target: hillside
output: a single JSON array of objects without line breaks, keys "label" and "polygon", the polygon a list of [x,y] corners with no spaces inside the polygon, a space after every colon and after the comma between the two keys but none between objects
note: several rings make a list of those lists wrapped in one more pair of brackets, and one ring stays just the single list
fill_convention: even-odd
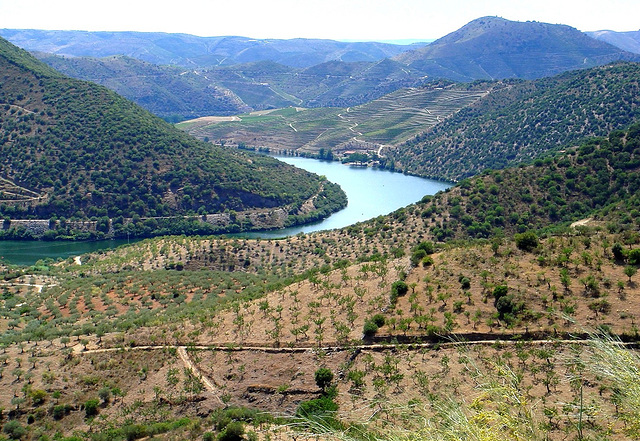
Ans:
[{"label": "hillside", "polygon": [[555,25],[537,22],[515,22],[496,17],[483,17],[472,21],[461,28],[422,48],[399,55],[394,59],[433,77],[447,78],[458,81],[471,81],[481,79],[500,79],[513,78],[534,79],[558,74],[564,71],[591,67],[619,60],[637,60],[637,56],[604,42],[596,40],[573,28],[563,25]]},{"label": "hillside", "polygon": [[633,63],[619,63],[611,65],[565,73],[554,77],[530,81],[514,80],[494,83],[494,91],[427,132],[399,146],[388,155],[396,162],[396,168],[431,177],[458,180],[477,174],[486,169],[499,169],[538,157],[548,152],[576,143],[589,136],[606,136],[610,131],[623,128],[635,121],[640,114],[639,89],[640,65]]},{"label": "hillside", "polygon": [[598,40],[603,41],[628,52],[640,54],[640,31],[619,32],[607,30],[600,30],[602,31],[587,32],[587,35]]},{"label": "hillside", "polygon": [[27,29],[0,29],[0,36],[27,50],[76,57],[105,57],[121,55],[160,65],[177,65],[191,68],[250,63],[260,61],[270,61],[293,67],[307,67],[333,60],[341,60],[346,62],[375,61],[391,57],[420,45],[402,45],[372,42],[343,42],[328,40],[298,38],[286,40],[270,39],[259,39],[235,36],[203,37],[186,34],[176,34],[145,32],[97,32],[75,31],[51,31]]},{"label": "hillside", "polygon": [[100,84],[143,107],[152,113],[165,119],[177,118],[181,119],[212,115],[226,115],[240,113],[251,109],[229,90],[215,85],[203,75],[194,70],[168,66],[161,66],[123,56],[114,56],[102,58],[77,57],[68,58],[40,52],[33,54],[39,59],[68,76]]},{"label": "hillside", "polygon": [[[445,79],[465,82],[514,78],[531,79],[555,75],[565,71],[592,67],[618,60],[637,61],[639,56],[588,36],[568,26],[532,22],[522,23],[491,17],[485,17],[473,21],[456,31],[428,45],[418,47],[390,45],[379,43],[343,43],[326,40],[259,40],[240,37],[197,37],[181,34],[16,30],[0,30],[0,34],[28,50],[68,56],[64,57],[39,56],[68,75],[81,79],[99,82],[164,118],[184,119],[208,115],[222,116],[249,110],[258,111],[291,106],[306,107],[348,107],[364,104],[400,89],[424,85],[426,81]],[[133,62],[132,58],[159,65],[183,66],[186,70]]]},{"label": "hillside", "polygon": [[[5,284],[0,316],[7,328],[1,339],[7,345],[0,384],[20,399],[22,386],[27,385],[23,400],[0,394],[0,402],[27,431],[73,433],[108,433],[115,439],[136,439],[154,433],[171,433],[171,439],[205,437],[204,431],[221,432],[235,419],[258,437],[300,438],[290,424],[301,424],[299,420],[275,421],[235,407],[240,405],[291,417],[303,402],[325,396],[313,377],[319,366],[331,369],[336,390],[330,397],[340,408],[336,417],[346,426],[370,420],[355,430],[379,431],[390,424],[421,428],[421,416],[435,418],[445,399],[477,398],[468,410],[486,414],[510,398],[504,410],[529,412],[546,439],[561,439],[576,432],[574,406],[589,402],[589,424],[581,429],[585,436],[629,439],[632,429],[625,422],[634,409],[620,403],[625,396],[615,381],[587,368],[601,362],[595,344],[583,340],[584,326],[603,329],[630,340],[638,340],[638,224],[632,213],[638,203],[640,127],[636,125],[530,166],[489,173],[386,216],[342,229],[276,240],[170,237],[152,239],[113,251],[84,256],[80,266],[70,260],[51,267],[44,262],[30,269],[3,268]],[[474,223],[492,222],[491,240],[466,240]],[[496,397],[480,387],[489,380],[501,385]],[[633,369],[637,364],[635,353],[616,350]],[[566,224],[583,216],[593,219],[570,228]],[[96,399],[98,418],[85,410]],[[555,227],[545,233],[531,233],[537,227]],[[580,384],[564,379],[579,374]],[[304,424],[301,430],[319,430]]]},{"label": "hillside", "polygon": [[346,108],[289,108],[238,115],[228,118],[206,117],[177,124],[181,128],[196,137],[226,143],[245,144],[252,147],[269,149],[273,151],[296,151],[306,154],[316,155],[321,151],[342,155],[346,151],[362,150],[377,156],[383,146],[396,145],[431,128],[489,92],[481,87],[469,87],[442,82],[409,89],[401,89],[362,105]]},{"label": "hillside", "polygon": [[85,219],[96,216],[103,220],[102,233],[110,229],[108,218],[119,218],[119,227],[124,227],[123,218],[136,217],[132,226],[141,221],[139,217],[163,217],[198,213],[202,214],[253,209],[282,208],[295,215],[306,201],[320,194],[327,197],[314,198],[321,206],[304,214],[312,219],[345,204],[343,193],[326,180],[267,157],[247,155],[201,143],[103,87],[65,77],[3,39],[0,43],[0,63],[5,79],[0,86],[0,100],[3,104],[0,122],[2,128],[0,176],[3,180],[0,214],[8,218],[68,218]]}]

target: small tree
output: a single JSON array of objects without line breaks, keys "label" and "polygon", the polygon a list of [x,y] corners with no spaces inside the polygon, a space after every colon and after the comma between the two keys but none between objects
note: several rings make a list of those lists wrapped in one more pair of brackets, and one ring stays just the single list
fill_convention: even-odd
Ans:
[{"label": "small tree", "polygon": [[84,406],[85,410],[85,416],[88,418],[92,417],[98,414],[99,400],[97,399],[91,399],[86,401]]},{"label": "small tree", "polygon": [[334,376],[330,369],[326,368],[320,368],[314,373],[314,378],[317,385],[322,391],[324,393],[333,380]]},{"label": "small tree", "polygon": [[402,281],[403,280],[398,280],[392,284],[391,288],[390,301],[393,306],[397,301],[398,297],[405,295],[408,291],[409,287],[406,282]]},{"label": "small tree", "polygon": [[6,423],[3,428],[2,431],[9,436],[10,439],[21,439],[27,433],[26,429],[22,426],[20,422],[16,420],[11,420]]},{"label": "small tree", "polygon": [[244,426],[242,422],[238,421],[235,421],[228,424],[219,435],[218,438],[219,441],[239,441],[243,440],[243,436],[245,432]]},{"label": "small tree", "polygon": [[111,396],[111,392],[110,388],[106,387],[104,387],[99,390],[98,395],[101,400],[106,404],[109,403]]},{"label": "small tree", "polygon": [[625,266],[624,271],[625,274],[628,278],[628,282],[631,283],[631,279],[637,272],[637,268],[631,265],[627,265],[629,266]]}]

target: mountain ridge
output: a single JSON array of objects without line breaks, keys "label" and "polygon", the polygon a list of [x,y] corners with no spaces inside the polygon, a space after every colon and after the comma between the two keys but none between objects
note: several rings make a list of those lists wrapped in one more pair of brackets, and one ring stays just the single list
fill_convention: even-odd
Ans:
[{"label": "mountain ridge", "polygon": [[236,36],[202,37],[183,33],[179,34],[156,32],[100,32],[78,31],[47,31],[32,29],[0,29],[1,36],[30,51],[41,51],[60,55],[100,57],[116,55],[125,55],[156,64],[173,64],[188,67],[203,67],[238,64],[256,61],[269,60],[296,67],[306,67],[335,59],[347,61],[374,61],[392,56],[414,47],[415,44],[406,45],[372,42],[342,42],[333,40],[300,38],[292,39],[260,39]]},{"label": "mountain ridge", "polygon": [[425,47],[396,56],[396,60],[423,71],[432,76],[447,75],[449,79],[460,81],[471,81],[481,79],[501,79],[513,77],[531,79],[554,75],[566,70],[589,67],[620,59],[631,60],[639,59],[635,54],[627,53],[616,47],[594,39],[567,25],[555,25],[537,22],[518,22],[495,17],[481,17],[470,22],[461,28],[437,40]]}]

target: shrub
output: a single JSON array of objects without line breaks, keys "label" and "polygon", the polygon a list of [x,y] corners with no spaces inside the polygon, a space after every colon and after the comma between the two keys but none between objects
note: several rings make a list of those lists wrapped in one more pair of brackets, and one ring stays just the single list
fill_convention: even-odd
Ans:
[{"label": "shrub", "polygon": [[64,417],[66,413],[66,409],[65,405],[60,404],[53,407],[52,414],[54,419],[58,420]]},{"label": "shrub", "polygon": [[397,280],[399,281],[394,282],[391,287],[390,302],[394,306],[397,301],[398,297],[405,295],[408,291],[408,287],[407,283],[401,280]]},{"label": "shrub", "polygon": [[219,434],[218,439],[220,441],[240,441],[243,439],[244,431],[244,423],[236,421],[228,424],[223,431]]},{"label": "shrub", "polygon": [[538,236],[532,231],[527,231],[522,233],[517,234],[514,236],[516,244],[518,248],[524,251],[531,251],[537,247],[539,243]]},{"label": "shrub", "polygon": [[19,439],[23,437],[26,433],[26,429],[22,426],[20,422],[16,420],[11,420],[6,423],[3,428],[3,432],[8,435],[10,439]]},{"label": "shrub", "polygon": [[385,325],[386,320],[383,314],[375,314],[371,319],[372,322],[376,324],[376,326],[381,327]]},{"label": "shrub", "polygon": [[105,403],[109,403],[111,395],[111,390],[107,387],[103,387],[103,388],[99,390],[98,395],[101,400]]},{"label": "shrub", "polygon": [[422,260],[421,262],[423,266],[423,267],[427,267],[433,265],[434,261],[432,257],[430,256],[425,256]]},{"label": "shrub", "polygon": [[616,260],[621,261],[625,260],[626,257],[624,249],[620,243],[615,243],[612,248],[612,252]]},{"label": "shrub", "polygon": [[412,266],[416,267],[423,259],[427,257],[427,253],[423,250],[415,250],[412,254],[410,259]]},{"label": "shrub", "polygon": [[320,398],[301,402],[296,412],[296,416],[305,418],[309,418],[315,416],[322,416],[334,412],[338,410],[338,406],[331,398],[327,397],[322,397]]},{"label": "shrub", "polygon": [[84,405],[85,413],[86,417],[88,418],[94,416],[98,414],[99,400],[97,399],[91,399],[86,401]]},{"label": "shrub", "polygon": [[326,368],[320,368],[315,372],[314,377],[315,381],[318,387],[324,392],[331,383],[333,381],[334,375],[330,369]]},{"label": "shrub", "polygon": [[504,285],[498,285],[494,288],[493,293],[494,299],[494,305],[496,305],[499,299],[504,296],[507,295],[508,291],[508,286]]},{"label": "shrub", "polygon": [[363,332],[365,336],[372,336],[376,334],[379,328],[374,322],[368,320],[364,322]]},{"label": "shrub", "polygon": [[629,251],[627,256],[628,260],[629,265],[640,265],[640,249],[636,248]]},{"label": "shrub", "polygon": [[416,247],[416,250],[424,250],[426,254],[433,254],[435,251],[435,246],[433,242],[429,241],[422,241],[424,242],[420,242]]}]

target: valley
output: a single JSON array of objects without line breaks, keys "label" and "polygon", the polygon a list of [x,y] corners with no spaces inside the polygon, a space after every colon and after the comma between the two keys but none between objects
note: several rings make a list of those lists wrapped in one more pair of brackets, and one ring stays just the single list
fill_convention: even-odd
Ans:
[{"label": "valley", "polygon": [[[111,227],[115,218],[122,233],[145,238],[124,246],[61,259],[42,259],[29,266],[0,262],[0,421],[6,439],[75,440],[302,440],[623,440],[640,438],[639,285],[640,127],[638,117],[638,63],[624,61],[630,56],[565,26],[533,22],[519,23],[484,17],[425,47],[391,59],[345,63],[332,60],[302,68],[278,67],[270,60],[202,69],[200,73],[224,77],[224,87],[243,84],[234,94],[247,106],[244,110],[181,122],[179,130],[102,87],[68,78],[8,43],[0,44],[5,80],[0,86],[2,126],[3,231],[8,231],[17,214],[54,226],[51,239],[71,233],[74,221]],[[261,150],[304,156],[334,158],[456,182],[380,214],[326,230],[301,232],[285,237],[225,237],[174,221],[226,215],[242,230],[244,210],[291,210],[285,220],[295,225],[328,215],[348,202],[328,176],[318,176],[246,150]],[[453,71],[468,83],[442,75],[424,82],[425,68]],[[526,71],[521,62],[539,56],[546,49],[550,58]],[[509,50],[500,63],[482,51],[493,46]],[[576,53],[583,60],[605,60],[573,70]],[[385,185],[389,171],[376,170],[376,180]],[[372,80],[374,69],[387,72],[383,80]],[[150,225],[150,218],[167,218],[167,224]],[[523,68],[521,78],[510,78],[515,68]],[[277,94],[282,104],[274,106],[269,94]],[[513,50],[517,40],[530,51]],[[369,205],[383,204],[376,193]],[[356,185],[374,193],[373,184]],[[41,197],[43,202],[17,200]]]}]

